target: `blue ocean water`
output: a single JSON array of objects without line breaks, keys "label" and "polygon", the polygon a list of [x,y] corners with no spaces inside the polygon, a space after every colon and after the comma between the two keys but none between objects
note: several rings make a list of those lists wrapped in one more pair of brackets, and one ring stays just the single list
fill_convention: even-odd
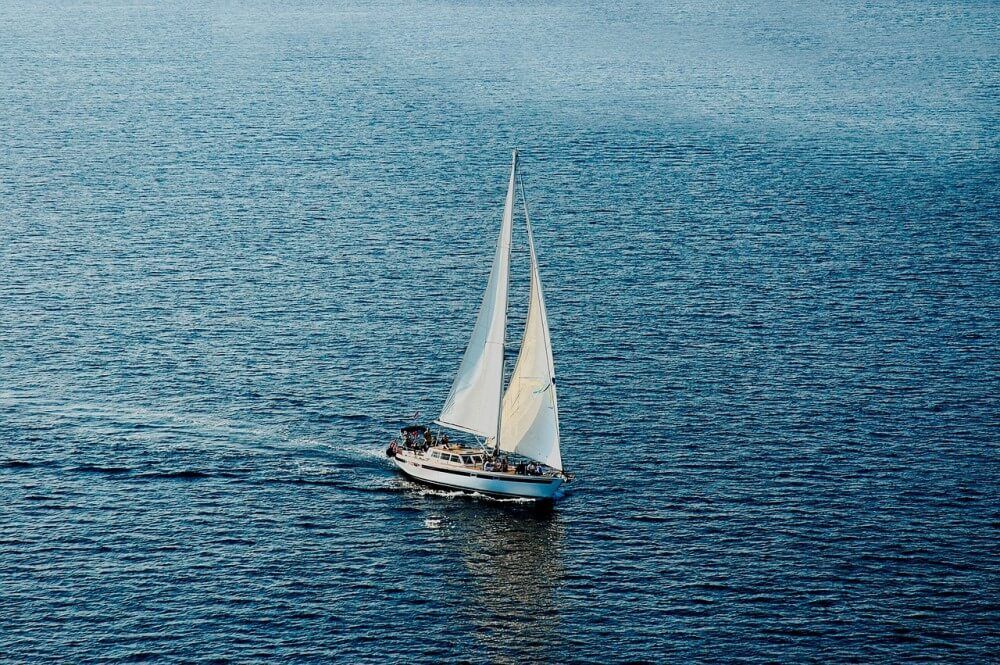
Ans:
[{"label": "blue ocean water", "polygon": [[[1000,651],[1000,389],[999,5],[994,2],[430,2],[8,2],[0,4],[0,632],[0,660],[43,661],[626,662],[988,662]],[[564,458],[577,478],[551,512],[421,490],[394,473],[381,454],[390,435],[417,408],[430,420],[441,406],[474,319],[493,251],[511,152],[520,146],[559,374]]]}]

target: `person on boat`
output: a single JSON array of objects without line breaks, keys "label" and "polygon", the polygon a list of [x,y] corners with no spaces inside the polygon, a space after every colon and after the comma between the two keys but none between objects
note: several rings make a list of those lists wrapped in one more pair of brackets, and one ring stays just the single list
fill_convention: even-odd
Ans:
[{"label": "person on boat", "polygon": [[537,465],[533,462],[528,464],[526,471],[528,475],[538,475],[538,469]]},{"label": "person on boat", "polygon": [[515,471],[517,475],[525,475],[527,470],[525,462],[522,459],[516,466]]},{"label": "person on boat", "polygon": [[444,447],[448,447],[449,443],[449,439],[447,434],[445,434],[441,439],[439,443]]},{"label": "person on boat", "polygon": [[428,449],[432,446],[433,442],[431,431],[429,429],[424,431],[424,450]]}]

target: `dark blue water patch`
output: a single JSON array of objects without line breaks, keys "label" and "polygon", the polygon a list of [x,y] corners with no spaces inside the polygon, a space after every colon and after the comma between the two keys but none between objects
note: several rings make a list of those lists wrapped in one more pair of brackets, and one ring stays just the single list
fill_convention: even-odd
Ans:
[{"label": "dark blue water patch", "polygon": [[128,467],[114,466],[104,466],[96,464],[83,464],[68,469],[72,472],[85,473],[108,474],[114,475],[131,473],[134,470]]},{"label": "dark blue water patch", "polygon": [[4,468],[17,469],[25,469],[30,468],[38,464],[21,460],[6,460],[0,463],[0,467]]},{"label": "dark blue water patch", "polygon": [[225,477],[225,471],[217,474],[197,470],[183,469],[185,470],[165,471],[156,471],[144,472],[137,475],[137,478],[145,479],[176,480],[197,480],[210,478],[214,475],[219,475]]},{"label": "dark blue water patch", "polygon": [[263,482],[269,483],[303,485],[316,485],[321,486],[344,487],[346,483],[340,480],[306,479],[307,478],[291,478],[287,479],[270,479]]}]

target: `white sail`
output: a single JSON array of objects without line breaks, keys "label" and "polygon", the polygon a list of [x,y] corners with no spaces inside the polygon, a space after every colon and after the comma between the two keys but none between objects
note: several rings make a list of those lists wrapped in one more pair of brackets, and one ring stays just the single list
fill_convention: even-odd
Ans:
[{"label": "white sail", "polygon": [[509,266],[515,186],[515,177],[517,154],[515,150],[497,247],[488,283],[472,335],[442,412],[437,422],[444,426],[472,433],[484,437],[495,438],[498,432],[503,376],[503,361],[508,294]]},{"label": "white sail", "polygon": [[503,399],[501,423],[500,449],[522,455],[562,471],[555,377],[547,317],[526,204],[525,213],[530,253],[531,275],[529,307],[520,351],[511,380]]}]

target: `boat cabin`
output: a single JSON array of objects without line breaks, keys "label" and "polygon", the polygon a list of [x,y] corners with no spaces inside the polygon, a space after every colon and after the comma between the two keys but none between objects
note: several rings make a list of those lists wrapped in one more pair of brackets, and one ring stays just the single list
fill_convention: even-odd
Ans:
[{"label": "boat cabin", "polygon": [[485,456],[482,450],[466,448],[444,447],[433,447],[428,452],[428,456],[432,459],[455,464],[460,464],[464,466],[481,467],[485,461]]},{"label": "boat cabin", "polygon": [[502,457],[503,466],[482,449],[470,448],[459,445],[435,445],[423,453],[424,458],[432,465],[439,463],[447,465],[457,465],[467,468],[499,474],[522,475],[551,475],[550,471],[541,465],[536,465],[529,460],[515,456],[513,460],[506,454]]}]

